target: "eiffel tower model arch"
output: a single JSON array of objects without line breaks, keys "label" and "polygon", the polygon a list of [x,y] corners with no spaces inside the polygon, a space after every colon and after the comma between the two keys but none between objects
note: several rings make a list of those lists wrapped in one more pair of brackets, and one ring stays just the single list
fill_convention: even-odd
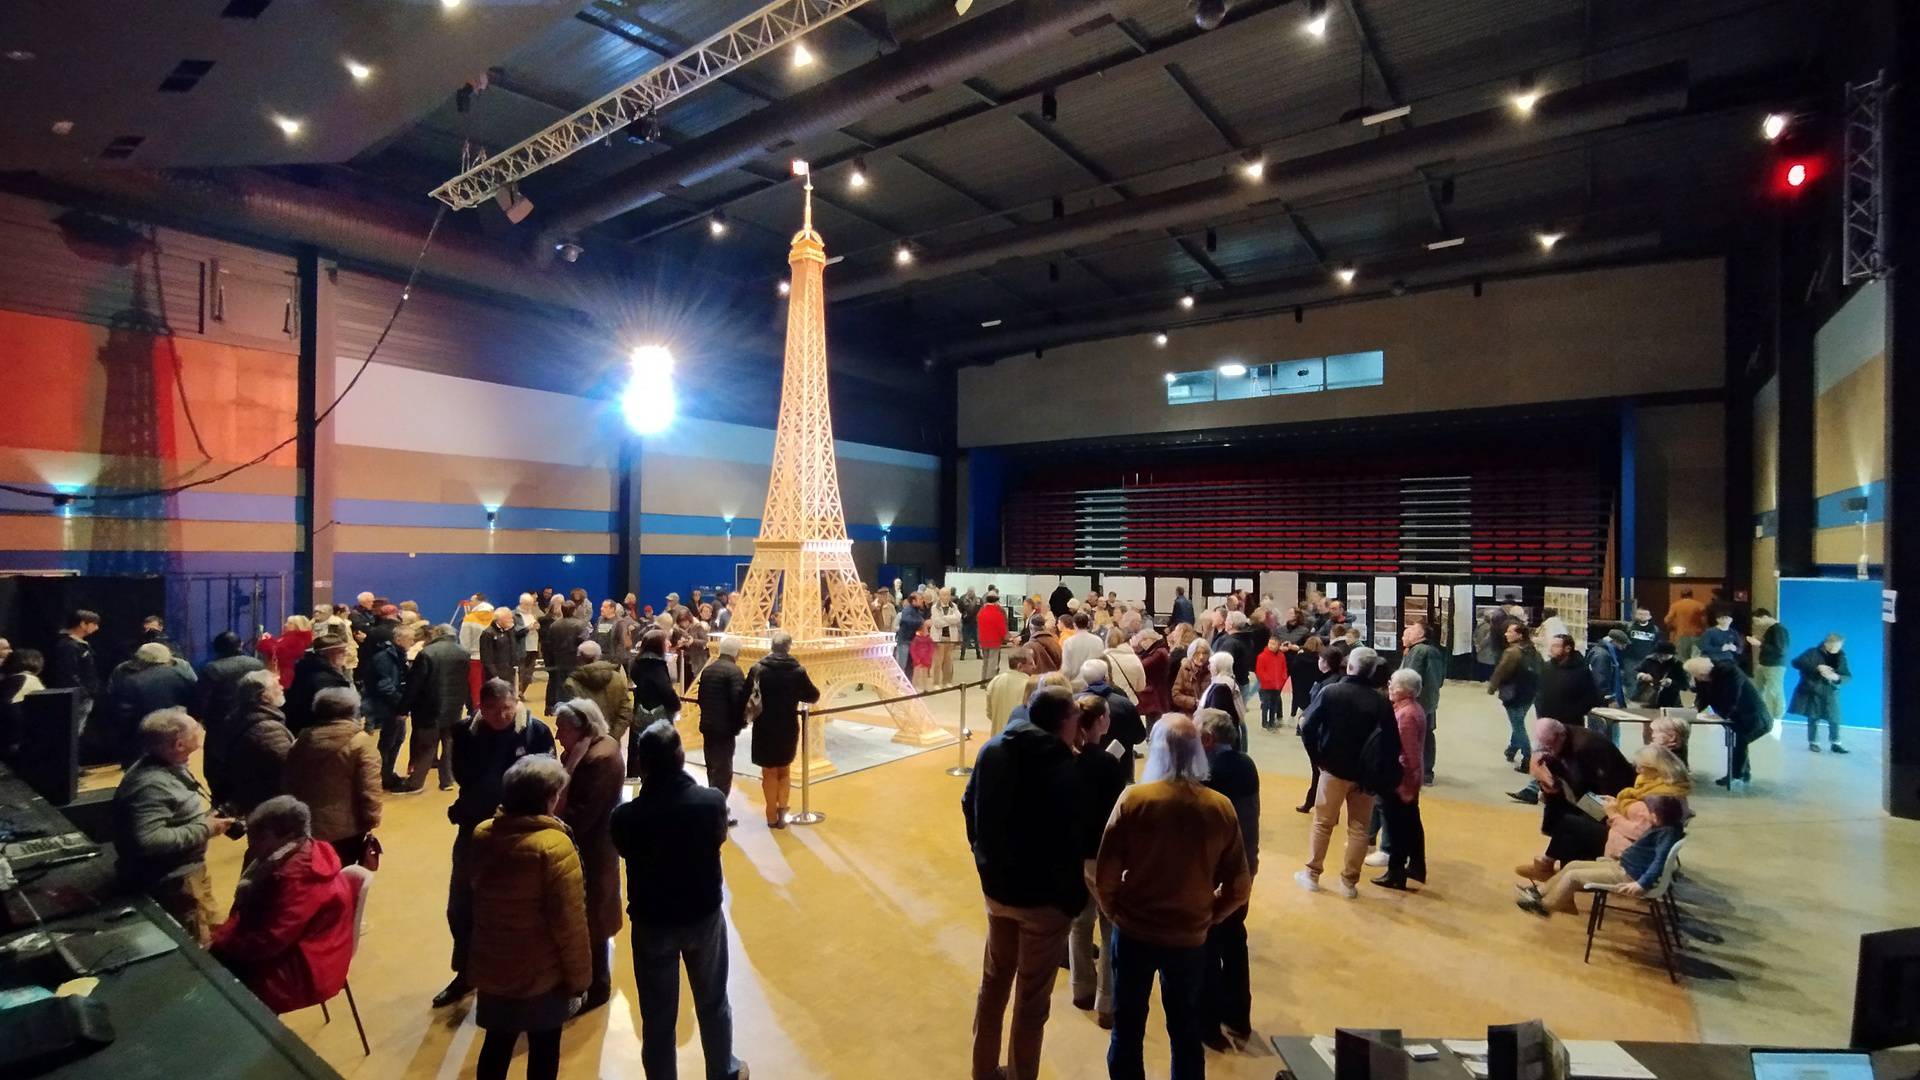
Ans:
[{"label": "eiffel tower model arch", "polygon": [[[741,663],[744,667],[769,652],[768,636],[776,626],[793,636],[792,655],[805,666],[821,694],[820,709],[859,686],[875,689],[884,700],[915,693],[893,656],[894,635],[877,627],[853,561],[840,490],[830,410],[823,282],[826,259],[823,238],[811,226],[811,175],[805,172],[803,227],[792,239],[789,260],[791,275],[782,390],[768,493],[753,556],[727,631],[742,639]],[[923,700],[912,699],[883,706],[897,730],[894,742],[930,747],[952,741],[954,736],[937,725]],[[824,722],[815,722],[809,733],[810,776],[815,779],[835,771],[824,750]]]}]

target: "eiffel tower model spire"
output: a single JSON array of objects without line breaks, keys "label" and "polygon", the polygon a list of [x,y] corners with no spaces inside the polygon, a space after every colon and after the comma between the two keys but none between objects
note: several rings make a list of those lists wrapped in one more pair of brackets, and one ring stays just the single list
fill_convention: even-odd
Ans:
[{"label": "eiffel tower model spire", "polygon": [[[878,691],[882,698],[906,696],[915,692],[893,657],[893,634],[877,629],[855,566],[840,493],[830,409],[824,296],[825,244],[811,222],[811,174],[804,172],[803,228],[793,236],[789,257],[791,276],[782,391],[768,493],[753,557],[729,625],[729,634],[743,637],[742,663],[766,654],[767,637],[776,626],[794,637],[792,652],[806,667],[822,694],[819,707],[826,708],[838,692],[860,685]],[[915,698],[884,707],[898,730],[895,741],[917,745],[937,745],[954,737],[936,725],[924,702]],[[820,741],[810,753],[816,775],[832,770]],[[822,739],[823,724],[814,724],[811,738]]]}]

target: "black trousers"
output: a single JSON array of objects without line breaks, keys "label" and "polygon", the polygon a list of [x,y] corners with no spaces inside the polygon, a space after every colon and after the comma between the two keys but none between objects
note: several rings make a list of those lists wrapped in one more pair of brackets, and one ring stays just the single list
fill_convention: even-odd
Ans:
[{"label": "black trousers", "polygon": [[1211,1032],[1223,1027],[1239,1033],[1251,1030],[1251,997],[1247,924],[1248,906],[1244,906],[1209,930],[1205,945],[1206,959],[1202,999],[1203,1017],[1202,1032]]},{"label": "black trousers", "polygon": [[565,690],[566,681],[573,671],[575,667],[557,668],[550,665],[547,669],[547,682],[545,692],[545,714],[551,717],[558,704],[569,699],[570,695]]},{"label": "black trousers", "polygon": [[732,736],[724,737],[703,733],[704,739],[703,751],[708,786],[718,791],[724,796],[730,794],[734,773],[734,761],[736,738]]},{"label": "black trousers", "polygon": [[1419,811],[1419,797],[1417,792],[1412,799],[1403,801],[1395,790],[1384,795],[1375,802],[1384,817],[1386,844],[1389,857],[1389,876],[1396,878],[1407,878],[1424,882],[1427,874],[1424,828]]},{"label": "black trousers", "polygon": [[[473,892],[470,867],[472,836],[472,827],[461,826],[453,843],[446,915],[452,939],[451,967],[457,977],[464,978],[466,974],[468,946],[471,934],[473,915]],[[511,1055],[511,1042],[507,1051]]]},{"label": "black trousers", "polygon": [[397,760],[401,747],[407,742],[408,721],[405,715],[391,715],[382,719],[379,726],[377,743],[382,763],[382,779],[389,786],[396,786],[401,779],[396,772]]},{"label": "black trousers", "polygon": [[1605,824],[1595,820],[1564,798],[1543,794],[1542,832],[1549,837],[1546,857],[1562,864],[1599,859],[1604,852],[1608,831]]},{"label": "black trousers", "polygon": [[605,993],[610,989],[611,977],[611,961],[613,949],[612,938],[590,941],[591,976],[589,994]]},{"label": "black trousers", "polygon": [[[505,1080],[521,1032],[495,1029],[486,1032],[476,1066],[476,1080]],[[528,1044],[527,1063],[527,1080],[553,1080],[559,1075],[561,1028],[547,1030],[526,1032]]]}]

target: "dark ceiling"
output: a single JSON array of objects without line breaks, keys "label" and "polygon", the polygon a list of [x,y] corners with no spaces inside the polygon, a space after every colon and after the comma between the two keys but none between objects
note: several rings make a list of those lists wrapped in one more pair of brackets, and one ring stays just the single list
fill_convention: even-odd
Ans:
[{"label": "dark ceiling", "polygon": [[[1461,250],[1511,250],[1543,228],[1578,238],[1656,237],[1654,255],[1713,249],[1743,219],[1765,160],[1758,122],[1770,107],[1796,108],[1836,4],[1798,0],[1332,0],[1325,37],[1305,34],[1306,0],[1238,0],[1217,30],[1199,31],[1187,0],[1112,3],[1113,15],[958,81],[886,102],[838,129],[758,152],[737,167],[660,192],[649,203],[578,233],[588,250],[685,270],[686,288],[721,288],[737,303],[774,307],[800,197],[786,170],[793,156],[817,162],[816,220],[836,263],[827,283],[865,281],[864,295],[835,302],[836,333],[903,361],[998,340],[1068,340],[1133,312],[1165,310],[1175,323],[1182,293],[1239,295],[1326,274],[1339,265],[1407,265],[1436,240],[1465,237]],[[678,51],[765,4],[765,0],[600,0],[582,5],[465,0],[465,10],[441,12],[439,0],[334,6],[405,11],[371,40],[410,86],[438,84],[440,93],[382,100],[379,117],[351,105],[355,86],[312,82],[312,147],[353,147],[351,160],[288,170],[285,140],[226,136],[278,80],[273,64],[256,62],[187,94],[166,131],[201,130],[199,157],[127,164],[254,163],[327,188],[357,187],[426,204],[426,191],[459,171],[463,141],[500,150],[636,77]],[[905,285],[886,278],[900,244],[931,259],[958,245],[1219,177],[1259,152],[1276,172],[1305,155],[1405,136],[1462,115],[1503,107],[1524,83],[1549,94],[1683,60],[1692,89],[1685,109],[1482,156],[1435,160],[1386,180],[1127,233]],[[462,215],[504,253],[523,258],[543,224],[628,169],[897,50],[957,29],[950,0],[876,0],[806,37],[816,62],[797,69],[782,52],[666,107],[658,142],[623,136],[583,150],[525,183],[535,216],[511,229],[490,205]],[[517,31],[478,66],[451,58],[444,35],[451,16]],[[309,6],[280,0],[254,21],[265,32],[284,10],[297,32]],[[484,68],[489,86],[461,113],[453,91]],[[1362,126],[1355,113],[1411,105],[1405,119]],[[75,55],[74,38],[35,42],[47,57]],[[129,99],[154,92],[145,73],[118,88]],[[1006,4],[978,0],[964,22],[987,18]],[[319,54],[366,47],[329,34]],[[716,212],[731,226],[719,239],[706,226]],[[557,263],[528,273],[565,274],[584,269]],[[157,7],[221,10],[220,0]],[[870,183],[849,188],[857,158]],[[0,63],[0,78],[32,65]],[[111,97],[90,77],[85,92]]]}]

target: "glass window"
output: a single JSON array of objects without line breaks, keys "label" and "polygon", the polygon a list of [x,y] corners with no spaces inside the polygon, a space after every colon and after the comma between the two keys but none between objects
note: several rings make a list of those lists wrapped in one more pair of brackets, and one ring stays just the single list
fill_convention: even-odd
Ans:
[{"label": "glass window", "polygon": [[1266,396],[1268,383],[1272,370],[1271,365],[1238,365],[1245,370],[1238,374],[1229,374],[1236,369],[1229,363],[1216,373],[1217,399],[1222,400],[1238,400]]},{"label": "glass window", "polygon": [[1184,404],[1210,402],[1215,400],[1215,379],[1213,370],[1192,372],[1176,373],[1166,384],[1167,400],[1168,404]]},{"label": "glass window", "polygon": [[1384,354],[1381,350],[1328,356],[1325,360],[1326,388],[1330,390],[1382,385],[1384,381]]},{"label": "glass window", "polygon": [[1297,360],[1283,361],[1272,365],[1274,372],[1269,393],[1276,395],[1315,392],[1323,389],[1323,361],[1317,357]]}]

